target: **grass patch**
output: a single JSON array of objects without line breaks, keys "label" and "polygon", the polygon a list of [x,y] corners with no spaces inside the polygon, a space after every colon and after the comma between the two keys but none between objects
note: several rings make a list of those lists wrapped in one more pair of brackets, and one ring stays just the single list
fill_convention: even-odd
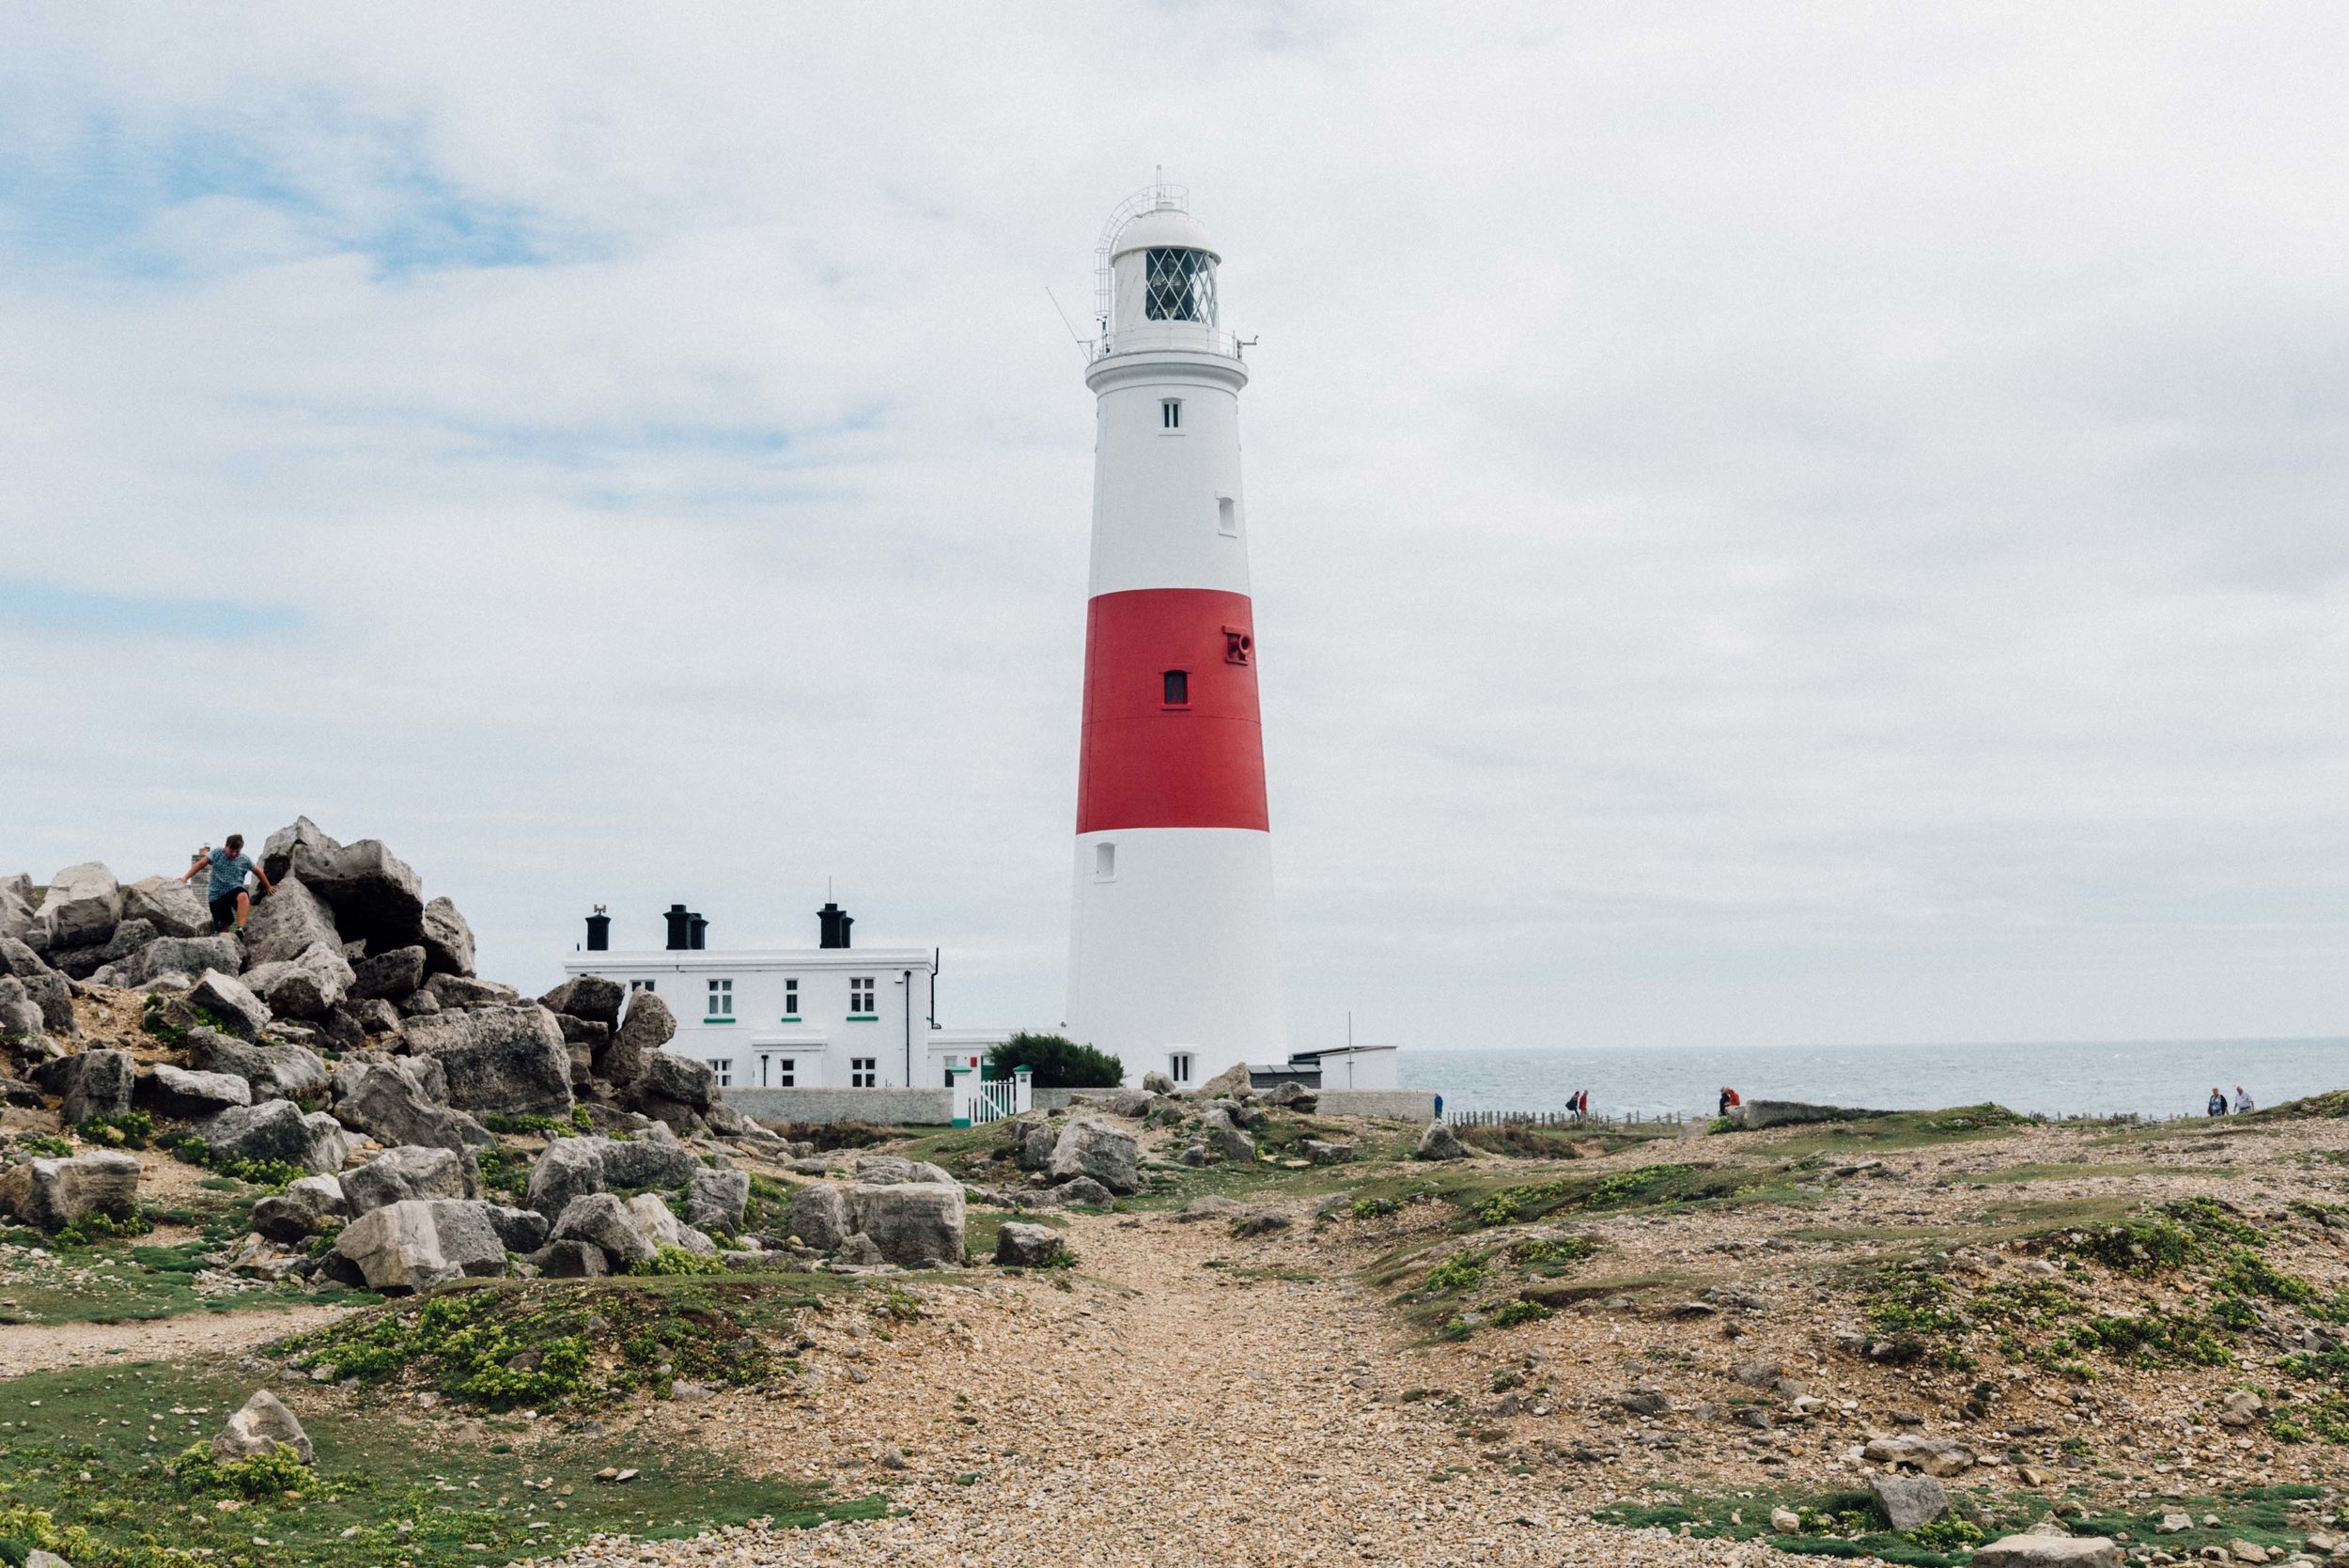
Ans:
[{"label": "grass patch", "polygon": [[1830,1155],[1905,1149],[2008,1136],[2017,1128],[2037,1124],[2038,1120],[1988,1102],[1978,1105],[1933,1110],[1891,1112],[1864,1118],[1804,1125],[1781,1137],[1774,1128],[1765,1130],[1772,1153],[1793,1157],[1813,1154]]},{"label": "grass patch", "polygon": [[[498,1421],[473,1436],[453,1419],[387,1420],[381,1414],[296,1405],[317,1451],[316,1469],[301,1471],[293,1488],[269,1465],[232,1467],[180,1462],[186,1449],[208,1441],[250,1391],[253,1380],[208,1365],[142,1364],[36,1374],[0,1384],[0,1537],[70,1552],[78,1568],[192,1568],[202,1561],[258,1568],[365,1568],[396,1561],[420,1568],[509,1562],[555,1553],[600,1532],[666,1539],[761,1517],[804,1528],[830,1518],[877,1518],[886,1510],[879,1497],[833,1501],[821,1489],[748,1477],[685,1443],[643,1443],[556,1430],[553,1422]],[[627,1485],[599,1484],[591,1478],[607,1465],[641,1472]],[[54,1544],[39,1541],[41,1517]]]}]

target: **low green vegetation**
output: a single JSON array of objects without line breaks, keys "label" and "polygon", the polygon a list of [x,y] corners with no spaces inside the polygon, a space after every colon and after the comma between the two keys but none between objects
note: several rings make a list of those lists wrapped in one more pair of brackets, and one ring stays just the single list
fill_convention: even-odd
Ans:
[{"label": "low green vegetation", "polygon": [[[0,1384],[0,1561],[20,1562],[34,1546],[60,1553],[80,1568],[369,1568],[396,1561],[418,1568],[512,1562],[559,1553],[599,1532],[664,1539],[764,1517],[786,1526],[880,1516],[886,1506],[877,1496],[835,1500],[817,1488],[747,1476],[686,1442],[634,1442],[581,1423],[433,1416],[390,1420],[378,1410],[297,1406],[316,1451],[315,1467],[282,1457],[221,1465],[209,1457],[209,1438],[251,1391],[251,1380],[217,1366],[143,1363],[28,1375]],[[635,1472],[626,1484],[595,1480],[605,1468]]]},{"label": "low green vegetation", "polygon": [[695,1270],[593,1281],[481,1281],[389,1304],[287,1343],[296,1364],[381,1389],[431,1389],[459,1403],[489,1410],[607,1407],[641,1391],[664,1395],[677,1379],[711,1387],[746,1386],[797,1374],[797,1366],[771,1349],[770,1341],[794,1328],[799,1312],[818,1302],[826,1277],[791,1275],[789,1282],[708,1276]]}]

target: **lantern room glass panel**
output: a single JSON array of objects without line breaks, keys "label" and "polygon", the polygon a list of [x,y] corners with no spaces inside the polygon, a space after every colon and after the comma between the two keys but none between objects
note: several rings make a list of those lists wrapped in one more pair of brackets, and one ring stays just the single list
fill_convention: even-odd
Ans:
[{"label": "lantern room glass panel", "polygon": [[1217,320],[1214,259],[1207,252],[1178,248],[1152,248],[1146,252],[1145,313],[1149,319],[1192,322],[1213,327]]}]

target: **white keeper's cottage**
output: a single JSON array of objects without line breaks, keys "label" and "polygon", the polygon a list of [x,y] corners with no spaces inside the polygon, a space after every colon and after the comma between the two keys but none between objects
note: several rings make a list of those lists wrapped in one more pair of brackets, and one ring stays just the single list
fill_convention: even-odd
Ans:
[{"label": "white keeper's cottage", "polygon": [[841,1089],[947,1087],[950,1068],[976,1068],[993,1047],[1010,1039],[1009,1030],[947,1030],[936,1018],[937,948],[852,948],[852,917],[830,902],[819,912],[819,943],[816,948],[727,950],[706,947],[707,922],[678,904],[666,912],[668,945],[660,949],[610,949],[610,919],[600,908],[588,920],[587,944],[562,961],[567,978],[590,973],[661,996],[677,1021],[677,1031],[666,1049],[709,1065],[721,1089]]}]

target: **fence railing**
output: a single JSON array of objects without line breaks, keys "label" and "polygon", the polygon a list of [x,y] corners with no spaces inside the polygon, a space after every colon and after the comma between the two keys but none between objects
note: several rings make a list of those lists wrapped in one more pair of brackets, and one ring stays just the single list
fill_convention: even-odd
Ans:
[{"label": "fence railing", "polygon": [[1607,1126],[1679,1126],[1688,1119],[1680,1112],[1644,1113],[1634,1110],[1616,1114],[1557,1111],[1447,1110],[1443,1118],[1449,1126],[1529,1126],[1581,1127]]}]

